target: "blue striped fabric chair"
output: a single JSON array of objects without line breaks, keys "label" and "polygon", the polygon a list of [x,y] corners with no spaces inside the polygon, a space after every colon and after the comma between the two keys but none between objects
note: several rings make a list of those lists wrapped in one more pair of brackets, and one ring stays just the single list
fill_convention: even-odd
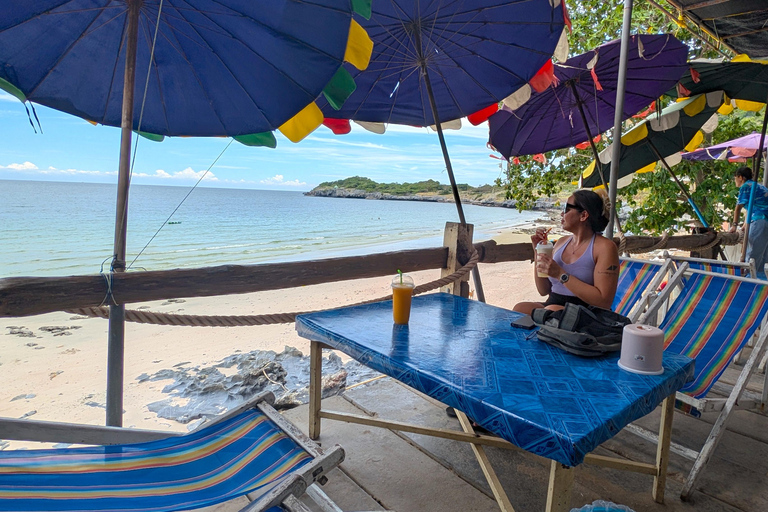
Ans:
[{"label": "blue striped fabric chair", "polygon": [[[765,348],[768,331],[763,328],[733,387],[717,382],[736,355],[755,334],[768,315],[768,282],[720,273],[688,268],[688,262],[682,262],[668,284],[637,322],[644,323],[666,302],[676,287],[681,285],[682,289],[669,307],[659,328],[664,332],[665,351],[684,355],[695,359],[695,378],[677,393],[680,409],[687,412],[720,412],[708,438],[698,455],[683,487],[682,496],[687,499],[693,492],[696,481],[712,455],[724,431],[731,412],[736,408],[765,410],[765,388],[762,396],[747,391],[746,387]],[[706,396],[713,388],[726,397]]]},{"label": "blue striped fabric chair", "polygon": [[0,451],[0,511],[171,511],[195,509],[213,505],[246,495],[255,502],[248,504],[247,511],[281,510],[284,501],[298,496],[343,460],[344,452],[338,445],[324,453],[294,426],[273,409],[266,399],[271,397],[271,392],[256,403],[228,415],[191,433],[141,443],[62,449]]},{"label": "blue striped fabric chair", "polygon": [[621,257],[619,279],[616,293],[612,307],[613,311],[628,317],[634,321],[650,302],[671,266],[670,261],[662,261],[645,260]]}]

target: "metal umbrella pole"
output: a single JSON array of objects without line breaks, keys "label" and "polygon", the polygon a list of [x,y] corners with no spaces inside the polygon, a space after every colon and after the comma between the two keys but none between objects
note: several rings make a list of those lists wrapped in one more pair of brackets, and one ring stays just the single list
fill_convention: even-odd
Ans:
[{"label": "metal umbrella pole", "polygon": [[[685,187],[680,181],[669,165],[652,142],[648,140],[649,147],[650,147],[656,156],[673,179],[686,198],[689,204],[698,218],[705,228],[709,228],[710,226],[697,206]],[[718,249],[723,260],[728,260],[722,248],[720,246]]]},{"label": "metal umbrella pole", "polygon": [[[443,133],[432,88],[431,83],[426,65],[422,63],[422,72],[425,82],[428,96],[442,152],[453,193],[461,225],[466,225],[466,221],[451,163]],[[478,301],[485,302],[484,292],[478,267],[476,265],[472,270],[472,274],[475,284]],[[419,40],[418,48],[421,48]]]},{"label": "metal umbrella pole", "polygon": [[617,216],[616,209],[617,186],[621,145],[620,143],[622,128],[622,114],[624,106],[629,42],[631,25],[631,18],[633,7],[633,0],[624,0],[624,4],[622,32],[616,98],[616,108],[614,118],[614,124],[611,165],[609,181],[609,198],[611,205],[611,219],[606,230],[606,237],[612,238],[614,221]]},{"label": "metal umbrella pole", "polygon": [[[122,105],[121,137],[115,231],[111,272],[125,272],[126,262],[127,210],[130,179],[130,153],[132,130],[138,27],[140,1],[130,1],[128,7],[127,40]],[[109,298],[111,299],[109,321],[106,405],[106,425],[111,426],[122,426],[123,403],[125,306],[116,304],[110,288]]]},{"label": "metal umbrella pole", "polygon": [[[740,261],[742,262],[746,261],[746,254],[748,246],[749,228],[749,224],[751,220],[752,206],[752,199],[754,194],[751,194],[744,225],[744,236]],[[766,134],[766,130],[768,127],[768,106],[766,106],[759,145],[756,157],[756,162],[754,168],[756,179],[756,173],[760,166]],[[766,161],[766,169],[763,178],[763,185],[768,184],[768,158]],[[768,98],[766,100],[768,103]]]}]

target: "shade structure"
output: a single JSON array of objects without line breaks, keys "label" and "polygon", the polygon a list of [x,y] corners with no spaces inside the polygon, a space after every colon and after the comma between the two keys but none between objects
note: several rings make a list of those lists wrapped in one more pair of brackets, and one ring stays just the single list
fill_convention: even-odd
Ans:
[{"label": "shade structure", "polygon": [[[256,134],[276,129],[313,102],[343,65],[353,24],[351,0],[249,2],[238,0],[143,0],[140,6],[137,48],[133,129],[138,129],[141,115],[141,131],[163,135],[204,136],[231,136]],[[109,126],[120,126],[126,51],[126,30],[130,0],[43,0],[32,2],[13,2],[4,6],[0,15],[0,78],[4,87],[18,97]],[[158,32],[151,68],[149,64],[156,24]],[[146,101],[142,96],[146,84]]]},{"label": "shade structure", "polygon": [[326,117],[376,123],[391,123],[418,126],[430,126],[436,123],[430,104],[427,82],[428,75],[441,122],[455,120],[472,114],[499,101],[528,82],[551,57],[561,37],[564,26],[564,5],[558,0],[378,0],[373,2],[371,20],[359,20],[375,44],[370,64],[363,73],[348,68],[355,78],[357,88],[340,110],[334,110],[324,102],[319,102]]},{"label": "shade structure", "polygon": [[688,70],[684,73],[679,82],[679,87],[671,89],[668,94],[674,97],[682,97],[722,90],[729,98],[764,103],[768,97],[768,64],[757,62],[736,60],[731,62],[691,61]]},{"label": "shade structure", "polygon": [[[619,166],[619,178],[638,172],[652,171],[656,163],[663,158],[668,165],[672,166],[680,161],[680,154],[687,149],[697,146],[704,138],[700,131],[711,132],[716,126],[716,114],[723,102],[723,93],[719,91],[693,97],[669,106],[658,115],[651,116],[622,135]],[[601,152],[598,162],[593,161],[582,174],[583,185],[587,187],[595,187],[602,184],[599,172],[602,170],[607,182],[611,163],[611,146]]]},{"label": "shade structure", "polygon": [[[539,153],[575,146],[613,127],[619,66],[620,41],[616,40],[554,66],[555,82],[543,91],[532,93],[531,98],[521,106],[513,110],[506,106],[489,118],[490,144],[506,158]],[[628,55],[626,93],[622,117],[626,119],[645,108],[676,83],[687,69],[686,63],[688,48],[670,34],[632,36]]]},{"label": "shade structure", "polygon": [[[755,155],[760,145],[761,134],[756,132],[751,133],[751,134],[704,148],[699,148],[693,151],[684,153],[681,155],[683,159],[694,161],[716,160],[743,161]],[[763,142],[763,150],[768,149],[768,142]]]}]

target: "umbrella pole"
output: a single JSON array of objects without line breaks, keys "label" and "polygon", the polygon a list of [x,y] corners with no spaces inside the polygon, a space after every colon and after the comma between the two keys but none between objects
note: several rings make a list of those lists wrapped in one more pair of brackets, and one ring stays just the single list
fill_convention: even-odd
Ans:
[{"label": "umbrella pole", "polygon": [[609,181],[609,198],[611,206],[611,219],[606,231],[606,237],[610,239],[613,235],[614,220],[617,216],[615,206],[616,202],[620,152],[621,148],[622,114],[624,109],[626,77],[629,43],[633,5],[633,0],[624,0],[623,20],[620,51],[620,59],[616,95],[616,108],[614,118],[614,124],[612,154]]},{"label": "umbrella pole", "polygon": [[686,198],[688,202],[703,225],[706,229],[710,227],[685,187],[679,180],[665,159],[659,152],[653,143],[648,139],[648,144],[657,158],[661,162],[663,166],[669,173]]},{"label": "umbrella pole", "polygon": [[[755,181],[757,181],[757,171],[760,167],[764,144],[765,142],[766,130],[768,126],[768,104],[765,111],[760,140],[756,157],[756,161],[754,169],[755,175]],[[746,261],[746,254],[748,246],[749,234],[749,224],[751,220],[751,203],[752,197],[751,195],[744,225],[744,239],[742,243],[742,251],[740,261],[742,262]],[[766,162],[766,169],[763,178],[763,185],[765,186],[768,182],[768,159]]]},{"label": "umbrella pole", "polygon": [[[447,171],[452,189],[461,225],[466,225],[466,221],[459,193],[443,133],[432,88],[431,83],[426,65],[422,65],[422,72],[424,77],[431,109],[433,116]],[[475,286],[478,301],[485,302],[484,292],[478,267],[476,265],[472,270],[472,274]]]},{"label": "umbrella pole", "polygon": [[[129,1],[125,69],[123,92],[120,153],[116,218],[112,265],[111,272],[124,272],[126,263],[127,207],[130,178],[130,150],[131,146],[138,25],[140,1]],[[123,403],[125,306],[115,304],[114,297],[110,294],[109,298],[111,302],[109,320],[106,403],[106,425],[111,426],[122,426]]]},{"label": "umbrella pole", "polygon": [[[600,166],[599,153],[593,140],[593,136],[589,127],[580,97],[575,87],[570,82],[568,84],[577,100],[577,106],[582,119],[589,143],[594,155],[596,168],[601,179],[603,187],[608,187],[601,167]],[[581,183],[581,176],[580,181]]]}]

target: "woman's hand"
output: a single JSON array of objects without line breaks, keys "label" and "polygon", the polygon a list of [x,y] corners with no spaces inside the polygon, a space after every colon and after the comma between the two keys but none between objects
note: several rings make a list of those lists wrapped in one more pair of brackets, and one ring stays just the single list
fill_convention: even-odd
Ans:
[{"label": "woman's hand", "polygon": [[561,267],[556,263],[552,257],[546,254],[542,253],[537,253],[537,259],[536,268],[538,272],[545,273],[549,276],[555,278],[559,278],[563,272]]},{"label": "woman's hand", "polygon": [[544,228],[538,228],[534,234],[530,237],[535,251],[536,246],[540,243],[546,242],[549,230]]}]

